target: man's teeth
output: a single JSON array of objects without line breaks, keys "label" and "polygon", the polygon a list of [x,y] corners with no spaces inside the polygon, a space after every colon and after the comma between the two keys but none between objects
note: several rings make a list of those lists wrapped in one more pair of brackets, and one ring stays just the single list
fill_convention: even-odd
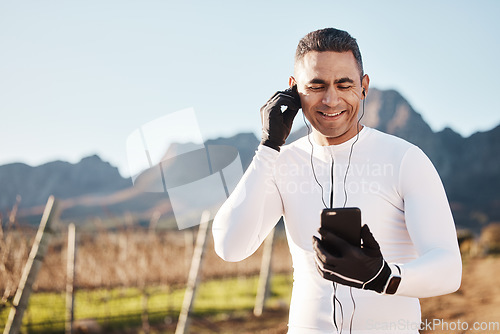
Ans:
[{"label": "man's teeth", "polygon": [[321,112],[323,115],[331,117],[339,115],[344,111],[341,111],[337,113],[329,114]]}]

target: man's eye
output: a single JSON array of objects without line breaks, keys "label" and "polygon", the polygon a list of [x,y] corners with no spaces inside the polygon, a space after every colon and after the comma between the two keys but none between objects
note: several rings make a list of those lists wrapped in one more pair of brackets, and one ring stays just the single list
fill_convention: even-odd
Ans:
[{"label": "man's eye", "polygon": [[339,86],[337,87],[341,90],[346,90],[352,88],[352,86]]},{"label": "man's eye", "polygon": [[320,86],[312,86],[310,87],[309,88],[309,89],[315,91],[320,90],[324,87]]}]

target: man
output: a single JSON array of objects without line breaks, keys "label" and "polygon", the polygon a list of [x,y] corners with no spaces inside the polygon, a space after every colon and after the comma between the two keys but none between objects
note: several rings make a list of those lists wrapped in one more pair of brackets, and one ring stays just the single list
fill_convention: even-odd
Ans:
[{"label": "man", "polygon": [[[450,293],[458,289],[461,281],[461,261],[453,219],[441,181],[430,161],[419,148],[403,140],[362,125],[358,120],[363,101],[368,95],[369,77],[364,72],[357,42],[347,32],[330,28],[309,33],[300,41],[296,52],[294,74],[289,80],[290,90],[276,93],[261,109],[263,125],[262,141],[251,164],[240,182],[214,219],[213,230],[216,252],[226,261],[239,261],[249,256],[256,250],[279,219],[283,215],[294,269],[294,280],[289,319],[289,333],[417,333],[421,322],[418,298]],[[321,227],[320,213],[323,208],[360,207],[363,225],[361,232],[362,246],[353,246],[331,231]],[[312,127],[308,135],[288,145],[282,146],[290,131],[293,119],[300,107]]]}]

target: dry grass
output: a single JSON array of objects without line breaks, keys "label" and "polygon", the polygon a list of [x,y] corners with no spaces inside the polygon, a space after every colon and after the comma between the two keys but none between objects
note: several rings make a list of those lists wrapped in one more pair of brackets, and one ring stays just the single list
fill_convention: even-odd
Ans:
[{"label": "dry grass", "polygon": [[[76,272],[77,288],[84,289],[106,288],[124,286],[139,286],[155,284],[183,285],[186,281],[196,236],[196,229],[177,231],[159,231],[152,233],[140,228],[130,228],[119,231],[102,231],[97,233],[77,232],[77,255]],[[5,234],[0,243],[0,294],[6,297],[12,297],[16,289],[34,237],[34,231],[16,229]],[[35,285],[36,291],[63,291],[65,287],[66,267],[66,234],[58,233],[52,240]],[[208,240],[203,269],[203,275],[205,279],[252,275],[259,273],[262,252],[261,248],[246,260],[236,263],[228,263],[220,259],[214,252],[211,235]],[[278,237],[275,243],[273,266],[275,272],[291,272],[291,262],[286,241],[283,237]]]},{"label": "dry grass", "polygon": [[[197,230],[177,231],[159,231],[152,234],[145,229],[129,228],[118,231],[103,231],[96,233],[80,232],[78,238],[77,283],[78,288],[92,289],[102,287],[133,286],[156,284],[181,285],[185,284]],[[460,290],[453,294],[421,300],[423,320],[432,321],[437,318],[449,323],[466,322],[469,330],[445,330],[437,326],[431,331],[421,331],[423,333],[494,333],[499,331],[471,330],[472,325],[477,322],[500,322],[500,286],[496,280],[500,275],[500,257],[469,257],[465,259],[462,284]],[[0,239],[0,296],[12,297],[16,288],[34,236],[34,231],[17,229],[6,232]],[[41,291],[63,291],[65,281],[66,234],[60,233],[53,239],[36,283],[36,290]],[[243,276],[259,273],[262,249],[245,261],[235,263],[227,263],[218,258],[213,249],[212,237],[209,239],[203,271],[204,279]],[[224,320],[212,320],[221,329],[227,328],[229,334],[236,324],[242,333],[286,333],[287,310],[274,310],[272,316],[256,319],[250,315]],[[291,272],[291,262],[286,241],[282,235],[275,242],[273,261],[274,272]]]},{"label": "dry grass", "polygon": [[0,297],[2,302],[4,302],[15,293],[24,266],[28,257],[34,236],[34,231],[30,229],[23,229],[17,228],[15,229],[9,229],[6,233],[2,230],[0,234]]}]

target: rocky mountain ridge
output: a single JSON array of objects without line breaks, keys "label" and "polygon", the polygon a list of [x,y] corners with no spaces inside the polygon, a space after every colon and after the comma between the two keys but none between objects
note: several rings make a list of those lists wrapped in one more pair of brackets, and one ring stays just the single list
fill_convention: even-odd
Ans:
[{"label": "rocky mountain ridge", "polygon": [[[476,133],[465,139],[448,127],[435,133],[424,120],[397,91],[371,89],[366,102],[364,115],[361,122],[366,125],[408,140],[421,148],[434,163],[445,185],[457,225],[477,229],[488,222],[500,221],[500,154],[500,125],[488,131]],[[49,195],[52,194],[63,201],[63,218],[80,218],[92,216],[134,214],[147,216],[156,211],[166,215],[172,214],[167,193],[147,193],[136,187],[132,187],[132,180],[121,177],[117,169],[95,155],[82,159],[78,164],[57,161],[34,167],[19,163],[0,166],[0,212],[6,213],[16,201],[16,195],[21,195],[20,214],[26,217],[39,214]],[[253,133],[242,133],[230,138],[219,138],[206,141],[206,145],[229,145],[235,147],[239,152],[244,170],[249,165],[259,141]],[[307,129],[303,127],[289,136],[288,143],[308,133]]]}]

